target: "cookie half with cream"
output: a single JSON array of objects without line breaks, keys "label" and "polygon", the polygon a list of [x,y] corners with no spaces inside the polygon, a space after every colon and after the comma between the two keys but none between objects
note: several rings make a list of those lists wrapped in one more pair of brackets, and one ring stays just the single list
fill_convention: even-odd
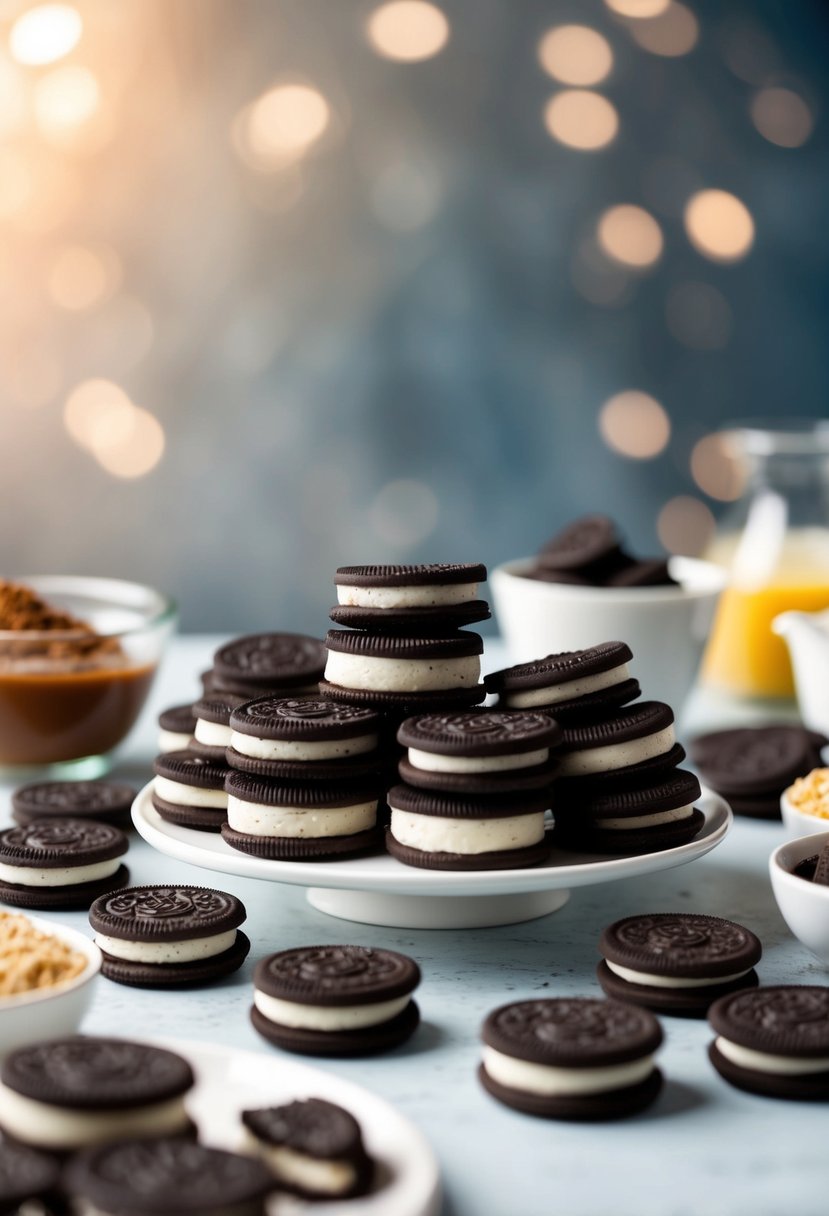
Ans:
[{"label": "cookie half with cream", "polygon": [[255,1029],[266,1039],[282,1049],[309,1055],[352,1056],[372,1054],[394,1048],[410,1037],[419,1023],[419,1011],[411,996],[420,981],[420,969],[413,959],[393,951],[348,945],[304,946],[276,953],[260,961],[254,972],[254,1003],[250,1014]]},{"label": "cookie half with cream", "polygon": [[339,1106],[319,1098],[307,1098],[279,1106],[243,1111],[241,1118],[247,1132],[248,1145],[270,1168],[281,1190],[312,1200],[342,1200],[365,1194],[370,1188],[375,1167],[365,1148],[359,1123],[350,1113]]},{"label": "cookie half with cream", "polygon": [[290,699],[282,698],[261,698],[239,706],[231,713],[227,761],[233,769],[282,781],[329,780],[346,781],[376,772],[381,764],[380,741],[381,721],[375,711],[319,698]]},{"label": "cookie half with cream", "polygon": [[331,618],[338,624],[379,633],[408,633],[415,636],[451,631],[465,625],[488,619],[490,615],[489,604],[478,597],[478,587],[487,577],[486,566],[476,563],[439,563],[416,565],[373,565],[340,567],[335,574],[338,604],[331,609]]},{"label": "cookie half with cream", "polygon": [[555,819],[555,842],[558,847],[589,852],[617,854],[640,854],[660,851],[687,843],[697,835],[704,825],[704,814],[694,805],[702,793],[699,782],[694,774],[679,769],[657,776],[637,786],[618,789],[596,788],[579,791],[574,782],[556,790]]},{"label": "cookie half with cream", "polygon": [[485,677],[485,686],[488,693],[497,693],[499,708],[522,710],[546,710],[560,718],[590,713],[627,704],[637,698],[641,691],[638,681],[630,676],[628,664],[634,656],[626,643],[613,641],[585,649],[555,654],[500,670]]},{"label": "cookie half with cream", "polygon": [[208,888],[182,885],[148,885],[128,888],[96,900],[90,909],[89,921],[103,955],[102,971],[106,977],[116,982],[137,987],[182,987],[203,985],[238,971],[249,953],[250,941],[239,929],[246,919],[245,906],[232,894]]},{"label": "cookie half with cream", "polygon": [[704,1017],[713,1001],[729,993],[758,986],[758,976],[754,969],[762,954],[761,942],[750,930],[730,920],[712,916],[679,912],[631,916],[615,922],[603,931],[598,945],[604,960],[598,966],[597,977],[605,993],[612,998],[628,1001],[668,1015]]},{"label": "cookie half with cream", "polygon": [[224,787],[229,768],[223,760],[197,754],[189,750],[158,755],[153,763],[155,778],[151,797],[153,806],[163,819],[178,825],[204,831],[218,831],[226,818],[228,800]]}]

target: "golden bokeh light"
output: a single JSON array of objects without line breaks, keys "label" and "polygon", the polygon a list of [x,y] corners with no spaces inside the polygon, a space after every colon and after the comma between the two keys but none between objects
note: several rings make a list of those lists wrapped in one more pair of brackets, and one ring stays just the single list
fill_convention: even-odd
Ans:
[{"label": "golden bokeh light", "polygon": [[0,135],[10,135],[19,131],[26,120],[26,89],[22,71],[0,50]]},{"label": "golden bokeh light", "polygon": [[648,19],[659,15],[668,8],[670,0],[605,0],[605,4],[611,11],[620,16],[635,19]]},{"label": "golden bokeh light", "polygon": [[799,94],[787,88],[766,88],[757,93],[751,104],[751,118],[758,132],[770,142],[785,148],[799,147],[807,141],[813,130],[814,122],[810,108]]},{"label": "golden bokeh light", "polygon": [[600,434],[609,447],[619,454],[629,458],[642,460],[654,458],[664,450],[670,438],[671,426],[667,413],[659,402],[648,394],[638,390],[625,390],[609,398],[601,408],[598,420]]},{"label": "golden bokeh light", "polygon": [[666,302],[666,319],[668,328],[673,337],[687,347],[698,350],[715,350],[724,348],[729,342],[733,326],[733,313],[728,301],[720,291],[709,284],[692,281],[675,284],[669,291]]},{"label": "golden bokeh light", "polygon": [[110,250],[100,252],[82,245],[70,244],[59,250],[50,270],[47,284],[50,297],[55,304],[68,311],[81,311],[95,306],[108,296],[117,285],[120,277],[120,266],[116,255]]},{"label": "golden bokeh light", "polygon": [[610,45],[604,36],[590,27],[572,24],[555,27],[544,34],[538,46],[538,56],[542,67],[550,76],[564,84],[582,86],[597,84],[608,76],[613,66],[613,55]]},{"label": "golden bokeh light", "polygon": [[734,501],[742,495],[745,487],[745,471],[729,441],[727,435],[714,433],[704,437],[697,442],[692,450],[690,461],[692,475],[698,487],[710,497],[722,501]]},{"label": "golden bokeh light", "polygon": [[64,424],[69,434],[79,446],[89,450],[120,444],[128,440],[133,428],[133,415],[135,408],[124,390],[111,380],[96,378],[83,381],[69,395],[65,403],[63,414]]},{"label": "golden bokeh light", "polygon": [[329,125],[331,116],[330,108],[324,96],[316,89],[308,85],[296,83],[276,85],[262,95],[243,113],[242,136],[249,152],[257,163],[265,167],[277,167],[291,162],[301,156],[322,137]]},{"label": "golden bokeh light", "polygon": [[124,479],[135,479],[146,475],[158,465],[164,453],[165,439],[163,428],[155,416],[141,407],[132,406],[129,432],[115,439],[112,435],[105,438],[101,437],[91,445],[93,453],[101,466],[112,475]]},{"label": "golden bokeh light", "polygon": [[29,66],[41,66],[57,61],[71,52],[80,40],[83,29],[82,18],[76,9],[66,3],[41,4],[22,14],[14,23],[10,31],[9,44],[11,54],[17,62]]},{"label": "golden bokeh light", "polygon": [[703,502],[690,496],[677,496],[666,503],[659,513],[657,521],[657,531],[662,544],[669,553],[697,556],[704,551],[712,539],[716,526],[713,514]]},{"label": "golden bokeh light", "polygon": [[441,9],[425,0],[393,0],[376,8],[369,18],[366,27],[368,39],[375,51],[382,56],[400,62],[418,62],[434,57],[446,46],[450,35],[450,24]]},{"label": "golden bokeh light", "polygon": [[4,389],[7,399],[20,408],[37,409],[52,403],[60,392],[62,381],[61,366],[53,351],[43,341],[21,347],[15,353],[15,357],[4,373]]},{"label": "golden bokeh light", "polygon": [[32,175],[26,160],[15,148],[0,148],[0,218],[11,218],[23,210],[31,197],[33,189]]},{"label": "golden bokeh light", "polygon": [[60,135],[82,125],[94,115],[100,104],[100,90],[97,79],[87,68],[80,66],[64,66],[53,70],[37,81],[34,93],[34,112],[36,123],[44,135]]},{"label": "golden bokeh light", "polygon": [[684,214],[684,221],[687,234],[691,242],[700,253],[714,261],[731,262],[741,259],[749,252],[754,240],[754,223],[750,212],[743,202],[734,195],[726,191],[717,189],[708,189],[697,192],[687,203]]},{"label": "golden bokeh light", "polygon": [[661,228],[649,212],[639,206],[622,204],[610,208],[603,213],[597,226],[597,238],[600,246],[606,255],[623,265],[640,269],[652,266],[660,257],[664,244]]},{"label": "golden bokeh light", "polygon": [[653,54],[665,57],[679,57],[688,53],[693,49],[699,39],[699,22],[691,10],[676,0],[671,0],[666,9],[658,15],[630,24],[629,31],[638,45]]},{"label": "golden bokeh light", "polygon": [[544,116],[545,126],[552,137],[568,147],[585,151],[596,151],[610,144],[617,134],[619,123],[618,114],[612,103],[599,93],[581,89],[567,89],[554,94],[545,107]]},{"label": "golden bokeh light", "polygon": [[77,167],[65,158],[59,159],[45,152],[38,154],[31,152],[24,160],[30,183],[25,205],[18,209],[14,217],[17,228],[31,234],[47,234],[69,222],[75,210],[81,206],[84,198],[83,182]]}]

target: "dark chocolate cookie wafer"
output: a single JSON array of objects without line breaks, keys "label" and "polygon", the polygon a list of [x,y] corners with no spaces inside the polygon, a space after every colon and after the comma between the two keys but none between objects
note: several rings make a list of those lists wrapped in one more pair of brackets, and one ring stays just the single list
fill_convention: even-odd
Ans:
[{"label": "dark chocolate cookie wafer", "polygon": [[208,1147],[187,1139],[171,1138],[147,1141],[136,1139],[88,1151],[72,1162],[68,1172],[69,1186],[90,1211],[122,1214],[126,1216],[219,1216],[262,1216],[267,1195],[274,1189],[273,1177],[264,1163],[253,1158]]},{"label": "dark chocolate cookie wafer", "polygon": [[704,1017],[713,1001],[731,992],[758,986],[758,977],[754,968],[762,954],[761,942],[751,931],[734,922],[717,917],[685,913],[659,913],[627,917],[608,926],[601,935],[599,949],[604,958],[596,970],[599,981],[606,995],[668,1014]]},{"label": "dark chocolate cookie wafer", "polygon": [[570,783],[563,792],[556,790],[554,843],[559,847],[591,852],[627,854],[659,851],[686,843],[695,837],[704,825],[704,815],[693,806],[701,794],[699,781],[693,773],[677,769],[634,787],[615,789],[609,786],[605,789],[574,790],[575,782]]},{"label": "dark chocolate cookie wafer", "polygon": [[483,600],[471,600],[460,604],[431,607],[394,609],[363,607],[351,605],[335,605],[330,610],[330,618],[337,624],[345,627],[365,630],[371,633],[385,633],[426,636],[439,635],[490,619],[491,613],[488,602]]},{"label": "dark chocolate cookie wafer", "polygon": [[154,762],[155,780],[153,786],[152,803],[159,815],[167,821],[198,830],[218,831],[226,818],[227,796],[224,789],[225,779],[230,771],[225,761],[198,754],[190,750],[159,755]]},{"label": "dark chocolate cookie wafer", "polygon": [[[37,1151],[21,1144],[5,1141],[0,1144],[0,1216],[17,1216],[21,1213],[29,1210],[28,1201],[48,1201],[56,1196],[61,1173],[61,1163],[54,1157]],[[37,1207],[31,1212],[53,1209]]]},{"label": "dark chocolate cookie wafer", "polygon": [[281,781],[332,780],[346,781],[378,772],[382,757],[379,749],[381,725],[380,717],[369,709],[314,697],[295,699],[269,697],[246,703],[235,710],[230,719],[231,737],[227,755],[228,762],[232,768]]},{"label": "dark chocolate cookie wafer", "polygon": [[264,694],[275,688],[285,689],[315,685],[323,673],[326,657],[325,644],[320,640],[301,634],[280,632],[243,636],[218,649],[214,656],[213,675],[227,689],[236,681],[242,681],[245,687],[258,687]]},{"label": "dark chocolate cookie wafer", "polygon": [[12,795],[12,812],[14,821],[23,826],[42,818],[58,818],[64,816],[107,822],[119,827],[129,827],[131,807],[136,795],[132,787],[121,782],[95,780],[91,781],[54,781],[29,784],[17,788]]},{"label": "dark chocolate cookie wafer", "polygon": [[630,649],[624,642],[608,642],[586,649],[549,655],[540,659],[516,665],[490,674],[483,680],[488,693],[498,693],[500,707],[516,709],[544,709],[558,717],[597,712],[626,704],[640,696],[639,682],[629,676],[628,663],[634,658]]},{"label": "dark chocolate cookie wafer", "polygon": [[767,796],[776,791],[778,795],[786,785],[816,766],[819,761],[818,749],[810,733],[800,726],[782,724],[761,727],[724,730],[697,737],[691,742],[691,757],[711,786],[726,797],[730,795],[746,798]]},{"label": "dark chocolate cookie wafer", "polygon": [[129,849],[127,838],[121,830],[107,823],[68,817],[57,819],[39,818],[32,823],[0,831],[0,901],[19,907],[49,910],[87,908],[97,896],[125,885],[129,876],[128,869],[118,861]]},{"label": "dark chocolate cookie wafer", "polygon": [[347,945],[300,947],[275,954],[259,962],[254,973],[254,1006],[250,1013],[255,1028],[270,1041],[284,1049],[314,1055],[362,1055],[387,1050],[407,1040],[416,1028],[419,1020],[418,1008],[410,996],[420,981],[420,968],[411,958],[393,951]]},{"label": "dark chocolate cookie wafer", "polygon": [[246,936],[238,931],[246,916],[244,905],[232,894],[208,888],[179,885],[154,885],[128,888],[96,900],[90,909],[89,920],[103,955],[103,974],[113,981],[139,987],[187,986],[207,983],[237,971],[248,955],[250,944]]},{"label": "dark chocolate cookie wafer", "polygon": [[709,1010],[709,1022],[718,1037],[709,1047],[709,1058],[720,1075],[737,1088],[766,1096],[797,1100],[827,1100],[829,1092],[829,986],[776,986],[758,988],[728,995],[716,1001]]},{"label": "dark chocolate cookie wafer", "polygon": [[394,715],[401,719],[418,714],[470,708],[485,700],[486,692],[483,684],[476,684],[466,688],[448,689],[424,692],[410,692],[350,689],[322,680],[320,684],[320,693],[327,698],[351,705],[368,707],[385,715]]},{"label": "dark chocolate cookie wafer", "polygon": [[[278,1106],[241,1112],[242,1122],[259,1145],[274,1170],[280,1189],[311,1199],[345,1199],[365,1194],[370,1188],[375,1167],[364,1147],[360,1126],[352,1115],[341,1107],[319,1098],[309,1098]],[[280,1168],[280,1149],[288,1150],[291,1158],[303,1164],[303,1181],[299,1184],[294,1170]]]},{"label": "dark chocolate cookie wafer", "polygon": [[604,1120],[636,1114],[654,1101],[660,1091],[663,1078],[651,1059],[664,1038],[657,1019],[645,1009],[615,1001],[562,998],[524,1001],[505,1005],[490,1013],[482,1027],[484,1054],[478,1077],[486,1089],[500,1101],[523,1112],[541,1117],[571,1120]]},{"label": "dark chocolate cookie wafer", "polygon": [[606,577],[606,586],[618,588],[648,586],[667,586],[676,585],[676,580],[670,575],[667,558],[653,558],[651,559],[629,559]]},{"label": "dark chocolate cookie wafer", "polygon": [[572,570],[587,566],[614,555],[619,549],[619,537],[613,520],[601,515],[589,515],[581,518],[568,525],[547,542],[539,552],[538,559],[540,567],[550,570]]},{"label": "dark chocolate cookie wafer", "polygon": [[[434,589],[434,598],[442,599],[440,588],[476,585],[486,580],[487,574],[485,565],[478,563],[434,563],[430,564],[416,564],[343,566],[337,569],[333,582],[339,587],[396,589],[405,588]],[[418,606],[430,606],[426,596],[426,603]]]}]

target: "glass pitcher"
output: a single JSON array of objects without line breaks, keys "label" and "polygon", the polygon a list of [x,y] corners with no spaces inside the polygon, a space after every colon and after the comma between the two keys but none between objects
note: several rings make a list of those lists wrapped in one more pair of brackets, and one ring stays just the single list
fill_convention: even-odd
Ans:
[{"label": "glass pitcher", "polygon": [[816,611],[829,607],[829,422],[814,420],[761,421],[739,424],[725,432],[726,444],[745,471],[745,492],[723,519],[705,556],[730,570],[730,582],[721,599],[703,666],[703,680],[710,686],[739,697],[784,698],[794,695],[791,667],[785,642],[770,631],[773,618],[786,610]]}]

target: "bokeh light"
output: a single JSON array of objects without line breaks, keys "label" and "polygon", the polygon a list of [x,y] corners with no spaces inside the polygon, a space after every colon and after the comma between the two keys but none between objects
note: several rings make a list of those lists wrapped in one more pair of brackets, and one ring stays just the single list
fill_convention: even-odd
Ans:
[{"label": "bokeh light", "polygon": [[785,148],[799,147],[807,141],[813,130],[814,122],[810,108],[800,95],[790,89],[770,87],[762,90],[755,95],[751,105],[751,118],[758,132],[770,142]]},{"label": "bokeh light", "polygon": [[683,345],[696,350],[715,350],[724,348],[729,342],[733,326],[733,312],[725,296],[717,288],[702,282],[688,281],[672,285],[666,300],[666,319],[669,332]]},{"label": "bokeh light", "polygon": [[635,205],[623,204],[609,208],[600,218],[597,229],[597,239],[604,252],[616,261],[630,267],[643,268],[653,265],[660,257],[663,247],[662,231],[656,220],[644,209]]},{"label": "bokeh light", "polygon": [[388,483],[379,491],[369,510],[369,518],[374,535],[382,542],[395,547],[407,548],[417,545],[429,537],[436,529],[439,516],[439,503],[433,491],[427,484],[415,479],[398,479]]},{"label": "bokeh light", "polygon": [[59,250],[51,268],[48,279],[49,296],[56,305],[69,311],[81,311],[95,306],[108,296],[117,285],[120,277],[120,263],[112,250],[98,251],[81,245],[69,244]]},{"label": "bokeh light", "polygon": [[45,136],[60,135],[83,124],[95,114],[100,102],[100,89],[96,78],[87,68],[79,66],[64,66],[53,70],[37,81],[34,93],[34,113],[37,125]]},{"label": "bokeh light", "polygon": [[134,407],[125,391],[117,384],[106,379],[96,378],[83,381],[69,395],[65,403],[63,415],[64,424],[69,434],[78,445],[89,450],[119,444],[128,439],[132,431]]},{"label": "bokeh light", "polygon": [[714,261],[729,262],[741,259],[749,252],[754,240],[754,223],[750,212],[743,202],[731,193],[717,189],[707,189],[697,193],[689,200],[684,213],[685,227],[690,241],[700,253]]},{"label": "bokeh light", "polygon": [[552,137],[568,147],[585,151],[595,151],[607,146],[616,136],[619,125],[618,113],[612,103],[600,94],[589,90],[567,89],[554,94],[545,107],[544,116],[545,126]]},{"label": "bokeh light", "polygon": [[538,48],[538,57],[543,68],[550,76],[564,84],[582,86],[597,84],[608,76],[613,66],[613,54],[607,39],[597,31],[589,27],[580,25],[564,25],[549,30],[543,35]]},{"label": "bokeh light", "polygon": [[666,10],[671,0],[605,0],[606,6],[616,14],[627,18],[638,19],[645,19],[654,17]]},{"label": "bokeh light", "polygon": [[676,0],[671,0],[666,9],[658,15],[648,19],[634,22],[630,25],[629,30],[637,45],[651,53],[666,57],[679,57],[691,51],[697,43],[699,35],[699,23],[691,10]]},{"label": "bokeh light", "polygon": [[619,454],[632,459],[652,459],[664,450],[670,438],[671,426],[667,413],[659,402],[648,394],[638,390],[625,390],[609,398],[601,408],[598,420],[600,434],[609,447]]},{"label": "bokeh light", "polygon": [[738,459],[726,435],[721,433],[714,433],[701,438],[693,447],[690,460],[690,465],[693,478],[699,488],[710,497],[722,501],[734,501],[742,495],[746,480],[744,467]]},{"label": "bokeh light", "polygon": [[445,47],[450,35],[449,22],[441,9],[425,0],[393,0],[377,8],[369,17],[366,28],[369,41],[377,53],[387,58],[401,62],[418,62],[434,57]]},{"label": "bokeh light", "polygon": [[715,519],[709,508],[700,500],[690,496],[678,496],[669,500],[660,511],[657,520],[657,531],[662,544],[669,553],[696,556],[704,552],[712,539],[715,529]]},{"label": "bokeh light", "polygon": [[111,436],[107,439],[100,438],[92,443],[92,451],[101,466],[112,475],[124,479],[133,479],[141,477],[152,471],[161,460],[165,447],[165,435],[161,425],[154,415],[141,407],[133,406],[130,418],[130,427],[128,433],[116,439]]},{"label": "bokeh light", "polygon": [[0,135],[9,135],[18,132],[23,125],[26,117],[26,91],[22,71],[8,59],[4,52],[0,49]]},{"label": "bokeh light", "polygon": [[69,54],[79,42],[83,29],[83,24],[80,14],[71,5],[54,3],[39,5],[22,14],[14,23],[10,33],[9,44],[12,55],[21,65],[40,66],[54,62]]},{"label": "bokeh light", "polygon": [[0,217],[6,218],[15,216],[24,208],[32,195],[33,187],[32,175],[24,157],[17,149],[9,147],[0,148]]},{"label": "bokeh light", "polygon": [[243,114],[242,133],[247,149],[257,163],[264,167],[277,167],[301,156],[326,133],[330,120],[330,108],[324,96],[317,89],[304,84],[278,84],[258,98]]}]

